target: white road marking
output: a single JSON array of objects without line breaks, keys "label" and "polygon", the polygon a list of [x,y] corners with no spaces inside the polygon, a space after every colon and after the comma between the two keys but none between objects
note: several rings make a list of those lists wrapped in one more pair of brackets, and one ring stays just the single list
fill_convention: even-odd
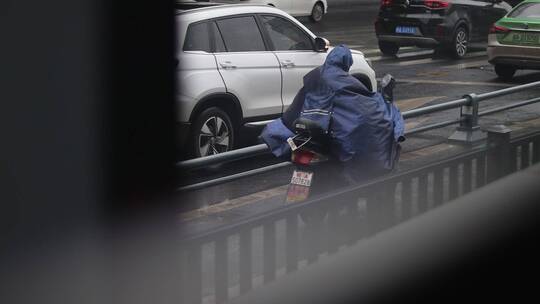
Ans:
[{"label": "white road marking", "polygon": [[397,80],[398,83],[403,83],[426,84],[433,84],[450,85],[473,86],[487,86],[506,87],[510,87],[514,85],[514,84],[505,83],[487,82],[481,82],[459,81],[452,81],[440,80],[418,79],[408,79],[404,80]]},{"label": "white road marking", "polygon": [[[401,61],[394,64],[395,65],[402,66],[406,66],[424,64],[430,64],[448,61],[448,59],[446,58],[435,59],[433,58],[427,58],[425,59],[414,60],[406,61]],[[475,52],[467,55],[464,59],[469,59],[478,57],[482,57],[486,55],[486,52]],[[460,62],[460,63],[449,66],[455,66],[459,68],[464,68],[461,66],[467,67],[472,63],[464,62]],[[477,64],[479,62],[477,61],[473,63]],[[481,61],[484,62],[485,64],[485,61]]]},{"label": "white road marking", "polygon": [[[414,57],[418,57],[432,55],[434,54],[434,50],[419,50],[421,51],[406,52],[402,53],[398,53],[395,57],[387,56],[383,56],[369,57],[370,60],[373,61],[404,59],[414,59]],[[440,62],[448,60],[448,58],[435,59],[431,58],[424,59],[420,59],[416,61],[401,61],[395,64],[404,66],[427,63],[431,63],[430,60],[434,62]],[[484,51],[477,52],[473,52],[466,55],[463,59],[469,59],[484,56],[488,54]]]},{"label": "white road marking", "polygon": [[[381,54],[380,51],[381,50],[377,48],[371,49],[362,49],[363,45],[347,45],[352,49],[356,49],[360,51],[366,55],[367,54],[373,55],[377,54]],[[406,51],[415,49],[415,47],[403,47],[399,49],[402,51]]]},{"label": "white road marking", "polygon": [[426,58],[428,59],[423,59],[407,61],[401,61],[391,65],[404,66],[417,65],[421,64],[434,63],[446,61],[446,59],[439,59],[435,60],[432,58]]},{"label": "white road marking", "polygon": [[420,50],[418,51],[409,52],[399,53],[396,56],[396,57],[401,59],[402,58],[407,58],[419,56],[424,55],[432,54],[435,52],[432,50]]},{"label": "white road marking", "polygon": [[370,60],[375,61],[387,60],[398,59],[404,59],[416,57],[429,55],[433,54],[433,50],[422,50],[420,51],[415,51],[411,52],[399,53],[394,57],[388,56],[380,56],[369,58]]},{"label": "white road marking", "polygon": [[473,67],[477,67],[487,65],[489,65],[490,64],[486,61],[488,60],[479,60],[481,61],[477,61],[462,63],[456,64],[443,66],[444,68],[455,69],[464,69]]}]

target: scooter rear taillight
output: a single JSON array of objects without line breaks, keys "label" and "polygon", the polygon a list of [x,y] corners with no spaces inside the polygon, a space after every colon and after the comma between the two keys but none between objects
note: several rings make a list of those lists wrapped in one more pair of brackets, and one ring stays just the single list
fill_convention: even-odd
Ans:
[{"label": "scooter rear taillight", "polygon": [[297,164],[304,165],[308,165],[314,158],[315,154],[312,152],[305,150],[298,150],[294,152],[293,151],[292,160],[293,162]]}]

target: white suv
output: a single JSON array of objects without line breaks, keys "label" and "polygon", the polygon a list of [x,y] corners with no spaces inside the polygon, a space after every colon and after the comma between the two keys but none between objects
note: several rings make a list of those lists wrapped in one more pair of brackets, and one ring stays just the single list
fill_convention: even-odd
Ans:
[{"label": "white suv", "polygon": [[328,5],[326,0],[212,0],[213,2],[226,3],[255,4],[263,4],[273,6],[282,10],[295,17],[309,16],[313,22],[317,22],[322,21],[323,15],[327,13]]},{"label": "white suv", "polygon": [[[178,43],[177,48],[178,63],[176,72],[179,90],[176,95],[178,112],[176,117],[179,137],[176,142],[183,151],[189,151],[191,156],[198,157],[224,152],[232,149],[239,131],[244,124],[262,122],[277,118],[286,110],[303,84],[303,76],[312,69],[324,63],[327,54],[324,39],[317,37],[293,17],[276,8],[264,5],[219,5],[177,12],[176,18]],[[371,90],[376,90],[376,82],[375,73],[366,60],[361,52],[353,51],[353,65],[349,71]]]}]

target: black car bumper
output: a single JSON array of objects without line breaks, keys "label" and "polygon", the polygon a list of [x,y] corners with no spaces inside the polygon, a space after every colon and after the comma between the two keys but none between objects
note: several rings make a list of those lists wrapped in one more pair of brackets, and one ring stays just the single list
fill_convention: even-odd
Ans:
[{"label": "black car bumper", "polygon": [[[412,46],[431,47],[451,42],[452,37],[452,31],[453,27],[445,24],[443,18],[439,17],[430,17],[414,19],[414,18],[378,18],[375,23],[375,29],[377,37],[379,41],[392,42],[397,44],[400,46]],[[417,29],[416,33],[412,34],[404,34],[396,33],[397,26],[413,27]]]},{"label": "black car bumper", "polygon": [[410,45],[430,47],[439,45],[440,42],[433,38],[428,37],[416,36],[394,35],[378,35],[378,40],[386,42],[392,42],[397,44],[401,46],[408,46]]}]

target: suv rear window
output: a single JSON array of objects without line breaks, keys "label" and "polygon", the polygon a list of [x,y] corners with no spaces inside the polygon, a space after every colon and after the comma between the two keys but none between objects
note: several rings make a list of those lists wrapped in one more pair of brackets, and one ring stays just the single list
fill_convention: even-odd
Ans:
[{"label": "suv rear window", "polygon": [[261,33],[253,16],[246,16],[244,17],[235,17],[227,19],[218,20],[217,23],[228,52],[260,51],[264,51],[266,50]]},{"label": "suv rear window", "polygon": [[183,48],[184,51],[203,51],[210,52],[210,41],[208,35],[209,31],[208,30],[208,25],[205,21],[205,23],[191,24],[188,28]]},{"label": "suv rear window", "polygon": [[513,10],[508,16],[509,17],[513,18],[517,17],[524,18],[540,18],[540,3],[524,3]]},{"label": "suv rear window", "polygon": [[183,50],[186,51],[194,51],[217,52],[224,52],[226,51],[224,43],[220,33],[214,21],[209,21],[190,25],[188,28],[184,45]]}]

